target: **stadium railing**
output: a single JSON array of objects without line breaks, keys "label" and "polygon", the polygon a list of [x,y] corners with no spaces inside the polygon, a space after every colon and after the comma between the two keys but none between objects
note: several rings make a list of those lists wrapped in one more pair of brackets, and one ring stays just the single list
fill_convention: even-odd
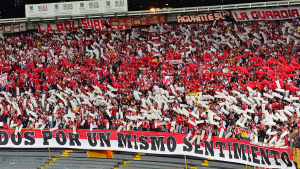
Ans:
[{"label": "stadium railing", "polygon": [[82,15],[72,16],[72,19],[68,16],[55,17],[43,18],[18,18],[4,19],[0,19],[0,24],[30,22],[49,21],[62,20],[90,18],[104,18],[117,17],[124,16],[122,17],[131,16],[142,16],[147,15],[170,14],[178,14],[182,13],[199,12],[206,13],[204,12],[215,11],[233,10],[240,9],[258,8],[275,7],[282,7],[300,5],[300,0],[290,0],[288,1],[274,1],[266,2],[246,3],[236,4],[224,5],[212,6],[198,7],[178,8],[168,9],[164,9],[157,11],[144,10],[142,11],[131,11],[120,13],[102,13],[91,15]]}]

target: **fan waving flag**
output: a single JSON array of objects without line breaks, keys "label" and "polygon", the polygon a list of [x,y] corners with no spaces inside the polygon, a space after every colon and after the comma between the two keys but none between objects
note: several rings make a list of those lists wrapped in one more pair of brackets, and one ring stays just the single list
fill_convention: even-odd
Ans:
[{"label": "fan waving flag", "polygon": [[247,45],[249,46],[252,42],[252,37],[251,39],[248,35],[247,38]]},{"label": "fan waving flag", "polygon": [[3,85],[7,83],[8,75],[6,72],[5,74],[1,74],[0,77],[0,85]]},{"label": "fan waving flag", "polygon": [[225,50],[223,48],[223,52],[224,58],[227,58],[228,56]]},{"label": "fan waving flag", "polygon": [[169,85],[173,83],[173,76],[165,76],[164,79],[164,83],[165,85]]}]

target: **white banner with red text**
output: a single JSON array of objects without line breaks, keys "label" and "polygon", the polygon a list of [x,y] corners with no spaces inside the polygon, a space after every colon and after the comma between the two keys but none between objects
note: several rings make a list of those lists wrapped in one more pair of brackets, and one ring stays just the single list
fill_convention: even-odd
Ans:
[{"label": "white banner with red text", "polygon": [[84,15],[105,13],[122,12],[127,12],[128,10],[128,4],[127,0],[93,0],[91,1],[87,1],[65,2],[57,3],[35,4],[29,4],[25,5],[25,13],[27,18],[38,17],[38,18],[42,18],[60,16],[73,16]]},{"label": "white banner with red text", "polygon": [[250,144],[250,142],[246,140],[239,140],[228,138],[228,139],[213,137],[210,141],[206,141],[207,136],[197,144],[197,141],[191,142],[193,135],[187,140],[186,138],[186,134],[182,134],[159,132],[139,132],[129,131],[103,130],[77,130],[74,134],[73,130],[67,130],[63,129],[51,131],[47,130],[30,130],[24,129],[19,133],[15,133],[15,130],[11,129],[0,130],[0,148],[71,148],[78,149],[101,150],[127,151],[134,152],[138,152],[158,154],[185,155],[207,158],[229,162],[239,163],[247,165],[270,168],[295,169],[293,158],[289,148],[280,148],[266,147]]},{"label": "white banner with red text", "polygon": [[70,21],[72,22],[56,23],[37,23],[38,31],[44,33],[69,33],[75,31],[77,31],[79,29],[78,26],[78,21]]},{"label": "white banner with red text", "polygon": [[265,20],[281,20],[298,18],[300,15],[299,16],[300,11],[300,7],[288,7],[286,8],[271,8],[255,9],[239,10],[235,10],[231,11],[231,13],[233,17],[236,21],[246,21]]},{"label": "white banner with red text", "polygon": [[[105,30],[120,30],[129,29],[132,27],[130,26],[112,26],[112,21],[110,19],[104,20],[106,19],[81,19],[81,24],[83,29],[88,29]],[[108,29],[105,25],[105,23],[111,27],[109,28]]]},{"label": "white banner with red text", "polygon": [[26,31],[26,23],[14,23],[16,24],[4,25],[0,25],[0,33],[4,34],[9,33],[15,33],[19,32]]},{"label": "white banner with red text", "polygon": [[184,63],[182,59],[178,60],[168,60],[168,63],[171,64],[183,64]]},{"label": "white banner with red text", "polygon": [[180,23],[186,23],[199,22],[216,21],[221,20],[225,20],[224,16],[227,15],[229,16],[230,14],[230,12],[223,12],[219,13],[214,13],[206,14],[192,15],[188,15],[180,16],[182,15],[177,15],[177,22]]}]

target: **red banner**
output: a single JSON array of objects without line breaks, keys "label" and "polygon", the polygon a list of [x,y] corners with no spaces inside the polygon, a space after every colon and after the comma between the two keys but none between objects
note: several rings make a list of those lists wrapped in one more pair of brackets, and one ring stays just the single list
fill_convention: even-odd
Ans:
[{"label": "red banner", "polygon": [[220,20],[225,20],[224,15],[228,15],[229,17],[230,13],[231,12],[223,12],[219,13],[204,14],[194,15],[187,15],[185,16],[177,15],[177,22],[180,23],[184,23],[201,22],[211,21]]},{"label": "red banner", "polygon": [[[118,25],[113,25],[111,19],[106,19],[108,20],[102,19],[104,20],[94,19],[81,19],[82,28],[84,29],[88,29],[105,30],[121,30],[128,29],[132,28],[130,26]],[[109,26],[110,24],[111,28],[107,28],[104,24],[106,22]]]},{"label": "red banner", "polygon": [[113,18],[111,19],[112,25],[129,26],[139,26],[146,25],[161,24],[166,23],[166,16],[164,15],[154,15],[152,16],[147,17],[129,18]]},{"label": "red banner", "polygon": [[39,32],[46,33],[65,33],[63,32],[69,33],[75,31],[77,31],[79,29],[78,26],[78,21],[71,21],[73,22],[56,23],[37,23],[38,29]]},{"label": "red banner", "polygon": [[225,138],[211,137],[210,141],[207,141],[208,137],[207,135],[200,139],[193,139],[196,137],[200,138],[199,135],[191,135],[188,139],[186,134],[180,134],[165,132],[156,132],[122,131],[119,132],[115,130],[69,130],[61,129],[52,131],[50,130],[29,130],[25,129],[21,130],[8,129],[6,130],[0,130],[0,148],[6,148],[10,147],[15,148],[70,148],[83,149],[106,150],[141,152],[157,154],[168,154],[187,155],[206,158],[211,158],[217,160],[246,164],[254,166],[273,168],[284,168],[289,169],[296,168],[292,160],[293,158],[289,148],[281,148],[267,147],[255,145],[246,140],[238,140],[230,138],[226,139]]}]

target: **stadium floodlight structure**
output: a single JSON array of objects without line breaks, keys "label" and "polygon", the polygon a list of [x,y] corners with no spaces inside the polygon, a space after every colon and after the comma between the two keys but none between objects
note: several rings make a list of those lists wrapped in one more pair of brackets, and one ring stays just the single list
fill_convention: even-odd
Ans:
[{"label": "stadium floodlight structure", "polygon": [[[125,13],[118,13],[116,14],[115,12],[102,14],[94,14],[88,15],[88,18],[107,18],[114,17],[117,15],[118,17],[127,16],[144,16],[149,15],[170,14],[178,14],[183,13],[200,12],[221,11],[227,10],[246,9],[256,8],[277,7],[286,7],[300,5],[300,0],[289,0],[285,1],[273,1],[267,2],[245,3],[237,4],[221,5],[211,6],[197,7],[175,8],[169,9],[165,9],[150,11],[151,10],[133,11],[129,11]],[[17,23],[28,22],[28,18],[12,18],[10,19],[0,19],[0,24],[13,23]],[[51,21],[58,20],[64,20],[67,18],[64,16],[58,16],[57,18],[55,17],[43,18],[43,20]],[[72,19],[85,19],[87,15],[74,15],[73,14]],[[40,21],[39,18],[30,18],[30,21],[35,22]]]}]

